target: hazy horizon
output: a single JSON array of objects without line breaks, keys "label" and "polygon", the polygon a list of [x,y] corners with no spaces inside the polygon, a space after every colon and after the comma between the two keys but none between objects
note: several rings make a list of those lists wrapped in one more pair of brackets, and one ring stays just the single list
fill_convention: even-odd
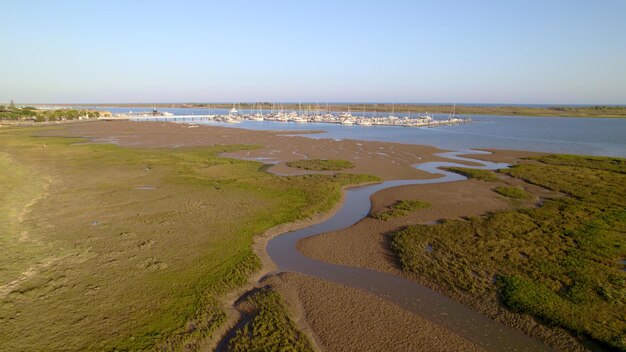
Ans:
[{"label": "hazy horizon", "polygon": [[414,102],[423,104],[576,105],[626,105],[626,22],[621,19],[626,10],[626,2],[613,0],[599,2],[554,0],[549,2],[539,1],[447,1],[434,3],[415,1],[393,1],[382,3],[350,1],[303,3],[273,1],[265,3],[241,1],[222,3],[148,1],[92,3],[77,1],[22,1],[5,4],[1,15],[0,30],[3,34],[0,94],[0,102],[14,101],[19,104],[148,104],[152,103],[288,101],[377,103],[382,102]]},{"label": "hazy horizon", "polygon": [[[149,102],[62,102],[58,103],[52,102],[45,103],[35,102],[13,102],[18,106],[26,106],[30,105],[41,106],[50,105],[69,106],[73,105],[80,106],[90,106],[123,105],[127,106],[134,105],[138,106],[149,105],[166,105],[170,104],[174,105],[193,104],[211,105],[226,104],[283,104],[298,105],[296,104],[343,105],[349,104],[355,106],[360,104],[367,105],[381,104],[390,105],[394,104],[399,105],[446,105],[469,106],[510,106],[547,107],[551,106],[558,107],[567,107],[604,106],[626,106],[626,104],[616,103],[577,103],[573,104],[567,103],[521,103],[491,102],[480,103],[472,102],[393,102],[389,101],[385,102],[381,101],[349,101],[344,102],[336,101],[321,102],[313,101],[275,101],[271,102],[265,101],[184,101],[173,102],[171,101]],[[10,101],[6,102],[0,102],[0,105],[9,105]]]}]

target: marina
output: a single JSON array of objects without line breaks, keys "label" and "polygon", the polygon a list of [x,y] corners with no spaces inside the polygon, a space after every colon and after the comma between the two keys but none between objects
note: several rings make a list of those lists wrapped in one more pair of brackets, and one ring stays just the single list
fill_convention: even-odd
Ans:
[{"label": "marina", "polygon": [[205,114],[188,114],[176,115],[170,112],[153,109],[149,111],[139,112],[123,112],[108,116],[100,117],[101,120],[163,121],[180,122],[214,122],[234,124],[244,121],[261,121],[278,122],[334,124],[349,126],[355,125],[364,126],[389,126],[412,127],[433,127],[457,125],[470,123],[472,119],[457,117],[453,110],[446,119],[435,119],[428,113],[424,114],[397,116],[392,112],[389,116],[381,113],[364,113],[354,116],[350,111],[338,113],[316,109],[310,109],[295,111],[273,110],[264,114],[263,109],[238,110],[235,106],[226,113],[216,114],[211,113]]},{"label": "marina", "polygon": [[[153,109],[142,107],[133,107],[134,116],[128,116],[129,108],[111,107],[90,107],[91,109],[112,113],[110,117],[104,116],[100,119],[113,120],[129,120],[145,122],[170,122],[194,125],[213,125],[254,130],[277,130],[292,131],[300,135],[302,131],[321,131],[314,134],[309,133],[302,135],[311,138],[348,139],[368,141],[379,141],[428,145],[447,150],[454,150],[471,148],[476,149],[524,150],[540,152],[622,157],[626,157],[626,144],[623,137],[626,132],[626,120],[606,118],[570,118],[527,116],[471,115],[471,122],[452,125],[445,124],[424,126],[429,128],[404,128],[390,124],[371,126],[356,123],[352,124],[330,123],[286,121],[257,120],[231,119],[213,118],[219,116],[228,116],[229,109],[183,108],[167,108],[159,109],[162,115],[152,115]],[[380,119],[383,114],[369,111],[359,112],[358,118]],[[428,114],[436,121],[449,119],[449,114]],[[400,119],[415,118],[406,113],[395,113]],[[248,109],[237,111],[242,115],[254,115],[253,111]]]}]

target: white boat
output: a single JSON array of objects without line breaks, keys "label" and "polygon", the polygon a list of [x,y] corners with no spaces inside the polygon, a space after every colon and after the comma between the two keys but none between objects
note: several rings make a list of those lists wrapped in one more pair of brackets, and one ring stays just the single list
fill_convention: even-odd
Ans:
[{"label": "white boat", "polygon": [[418,118],[420,120],[428,121],[432,121],[433,120],[432,116],[428,113],[427,113],[423,115],[418,115],[417,119]]},{"label": "white boat", "polygon": [[350,106],[348,105],[347,109],[349,110],[347,112],[343,112],[338,115],[339,118],[344,119],[352,119],[353,116],[352,115],[350,110]]},{"label": "white boat", "polygon": [[354,123],[354,121],[350,119],[345,119],[341,121],[341,124],[344,125],[353,125]]},{"label": "white boat", "polygon": [[307,123],[308,121],[309,120],[303,117],[298,117],[290,119],[290,121],[298,123]]}]

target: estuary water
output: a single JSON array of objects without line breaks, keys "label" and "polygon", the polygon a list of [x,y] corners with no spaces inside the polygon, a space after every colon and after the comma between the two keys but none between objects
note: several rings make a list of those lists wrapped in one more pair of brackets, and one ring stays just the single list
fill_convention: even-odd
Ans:
[{"label": "estuary water", "polygon": [[[444,150],[479,149],[501,149],[602,156],[626,157],[626,119],[541,117],[510,116],[471,115],[472,123],[463,125],[428,128],[414,128],[387,126],[346,126],[333,124],[256,121],[246,121],[236,124],[209,122],[193,122],[198,123],[259,130],[286,130],[290,131],[319,130],[325,132],[306,136],[312,138],[326,138],[383,141],[427,145],[434,146]],[[178,115],[227,114],[225,109],[175,109],[160,109]],[[145,108],[100,108],[115,113],[133,111],[151,111]],[[448,115],[434,114],[434,119],[445,119]],[[407,116],[407,114],[396,113],[395,116]],[[373,114],[365,112],[365,117]],[[359,116],[360,112],[353,115]]]}]

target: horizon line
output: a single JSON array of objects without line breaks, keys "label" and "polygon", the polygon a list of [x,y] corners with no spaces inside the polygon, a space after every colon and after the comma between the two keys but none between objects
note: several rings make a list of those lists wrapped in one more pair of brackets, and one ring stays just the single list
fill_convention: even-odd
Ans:
[{"label": "horizon line", "polygon": [[[82,103],[78,102],[64,103],[42,103],[38,102],[18,103],[14,103],[21,106],[32,105],[59,105],[63,106],[70,105],[91,105],[95,106],[112,105],[132,105],[183,104],[201,104],[205,105],[216,104],[312,104],[318,104],[339,105],[337,104],[352,105],[370,105],[374,104],[389,105],[397,104],[402,105],[457,105],[461,106],[482,105],[513,106],[552,106],[556,107],[565,106],[626,106],[626,103],[514,103],[492,102],[487,103],[483,102],[402,102],[380,101],[329,101],[325,102],[313,101],[233,101],[192,102],[190,101],[184,102],[177,102],[167,101],[165,102],[110,102],[100,103],[92,102]],[[9,105],[11,101],[0,103],[2,105]]]}]

